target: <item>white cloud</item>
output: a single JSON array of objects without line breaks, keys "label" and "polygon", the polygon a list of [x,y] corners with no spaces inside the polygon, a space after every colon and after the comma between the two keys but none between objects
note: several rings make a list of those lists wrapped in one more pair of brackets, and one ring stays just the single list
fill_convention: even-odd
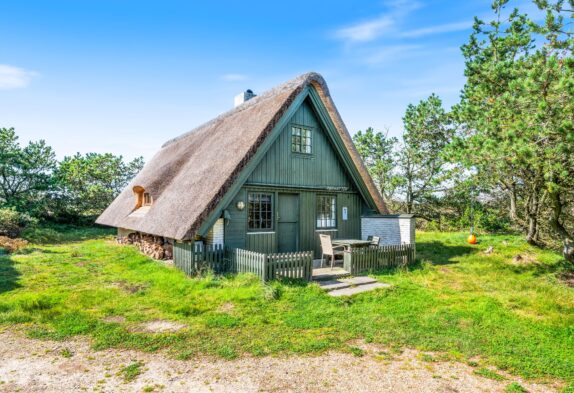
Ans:
[{"label": "white cloud", "polygon": [[373,19],[368,20],[345,27],[340,28],[334,32],[334,37],[342,40],[348,43],[362,43],[372,41],[389,32],[393,31],[394,27],[405,17],[413,11],[421,7],[420,3],[415,1],[399,0],[385,3],[389,9],[389,11]]},{"label": "white cloud", "polygon": [[362,62],[371,65],[379,65],[385,63],[392,63],[405,58],[420,55],[423,49],[420,45],[390,45],[384,47],[374,48],[370,48],[361,55]]},{"label": "white cloud", "polygon": [[248,79],[247,75],[236,73],[228,73],[230,74],[225,74],[221,76],[221,80],[222,79],[225,81],[243,81]]},{"label": "white cloud", "polygon": [[472,21],[465,21],[463,22],[458,22],[432,26],[413,30],[407,31],[400,34],[401,37],[410,38],[414,38],[426,36],[436,34],[459,31],[469,29],[472,27]]},{"label": "white cloud", "polygon": [[367,42],[377,38],[395,24],[394,19],[388,15],[383,15],[376,19],[340,29],[336,31],[335,36],[343,40],[351,42]]},{"label": "white cloud", "polygon": [[20,68],[4,64],[0,64],[0,90],[14,89],[27,87],[31,82],[34,77],[38,75],[38,73]]}]

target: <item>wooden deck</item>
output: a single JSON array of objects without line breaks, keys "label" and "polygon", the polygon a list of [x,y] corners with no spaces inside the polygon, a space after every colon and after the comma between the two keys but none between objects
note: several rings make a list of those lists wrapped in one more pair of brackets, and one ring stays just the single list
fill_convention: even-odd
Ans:
[{"label": "wooden deck", "polygon": [[314,268],[312,271],[312,280],[317,281],[331,280],[335,280],[339,278],[346,277],[350,275],[350,273],[341,267],[333,267],[333,270],[329,267],[324,267],[322,268]]}]

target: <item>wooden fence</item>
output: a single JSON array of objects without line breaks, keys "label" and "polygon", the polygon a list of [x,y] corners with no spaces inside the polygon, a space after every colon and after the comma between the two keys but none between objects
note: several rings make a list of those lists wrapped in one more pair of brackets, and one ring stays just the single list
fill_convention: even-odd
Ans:
[{"label": "wooden fence", "polygon": [[303,279],[307,281],[310,281],[312,277],[313,253],[312,251],[304,251],[306,252],[283,253],[271,254],[267,256],[267,270],[266,279],[275,279],[280,277],[287,278]]},{"label": "wooden fence", "polygon": [[196,274],[200,272],[210,270],[219,273],[227,272],[229,268],[229,262],[226,258],[224,245],[203,245],[199,243],[179,243],[175,242],[173,250],[173,257],[174,265],[179,269],[190,275]]},{"label": "wooden fence", "polygon": [[351,274],[359,274],[367,271],[390,267],[406,266],[414,262],[416,254],[415,244],[402,244],[400,245],[387,245],[376,247],[354,248],[352,251],[344,253],[344,269]]},{"label": "wooden fence", "polygon": [[267,268],[267,258],[266,254],[240,249],[234,249],[230,251],[229,259],[230,257],[230,267],[229,271],[233,273],[252,273],[258,275],[264,280],[265,280]]},{"label": "wooden fence", "polygon": [[253,273],[265,281],[281,278],[289,278],[311,280],[313,259],[311,251],[302,252],[265,254],[241,249],[225,250],[222,245],[206,246],[200,244],[184,243],[175,243],[173,260],[176,267],[190,276],[206,270],[211,270],[217,273]]}]

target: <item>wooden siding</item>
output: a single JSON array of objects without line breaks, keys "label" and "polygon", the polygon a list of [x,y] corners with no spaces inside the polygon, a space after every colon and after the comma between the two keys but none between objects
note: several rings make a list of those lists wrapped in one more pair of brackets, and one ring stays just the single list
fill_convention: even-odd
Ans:
[{"label": "wooden siding", "polygon": [[[229,219],[225,224],[225,245],[231,248],[240,248],[265,253],[274,253],[278,251],[277,242],[277,227],[278,193],[283,192],[296,193],[299,197],[298,249],[293,251],[313,251],[315,259],[321,255],[318,233],[328,233],[334,238],[360,238],[360,218],[366,205],[361,196],[357,193],[350,176],[346,172],[325,131],[321,126],[310,103],[307,99],[296,111],[284,127],[281,133],[266,153],[262,160],[249,177],[246,183],[226,208]],[[242,201],[247,205],[247,193],[251,191],[274,193],[274,227],[272,233],[248,233],[247,228],[247,207],[241,212],[236,207],[237,202]],[[316,227],[316,197],[318,195],[337,195],[337,227],[335,231],[318,231]],[[291,152],[291,128],[292,124],[312,128],[312,155]],[[348,208],[348,219],[343,222],[342,211],[343,206]]]},{"label": "wooden siding", "polygon": [[[319,258],[321,254],[319,238],[319,233],[329,234],[334,238],[360,238],[360,220],[363,202],[360,196],[356,193],[337,193],[319,192],[303,190],[294,191],[290,188],[289,192],[296,192],[299,196],[299,246],[297,251],[314,251],[314,258]],[[279,187],[251,188],[245,186],[227,209],[230,218],[225,225],[225,245],[231,248],[240,248],[265,253],[272,253],[277,252],[277,244],[276,225],[278,193],[285,190]],[[236,207],[237,202],[241,200],[246,203],[249,190],[263,191],[273,193],[274,197],[274,230],[270,232],[247,232],[247,206],[243,211],[239,211]],[[316,198],[317,194],[323,195],[332,194],[337,196],[337,227],[333,230],[317,230],[316,225]],[[343,206],[348,208],[348,219],[343,221],[342,212]]]},{"label": "wooden siding", "polygon": [[247,196],[245,188],[242,188],[234,198],[230,204],[226,209],[226,211],[229,215],[229,219],[226,219],[224,226],[224,233],[225,245],[230,248],[235,248],[246,249],[247,216],[247,207],[241,211],[236,208],[237,202],[242,201],[247,205]]},{"label": "wooden siding", "polygon": [[253,251],[264,253],[273,253],[277,249],[276,244],[276,236],[275,232],[255,233],[251,233],[247,232],[246,239],[246,249]]},{"label": "wooden siding", "polygon": [[[338,238],[360,238],[360,232],[362,204],[361,199],[358,194],[351,194],[339,193],[337,196],[337,218]],[[343,221],[342,210],[343,207],[347,207],[348,211],[348,215],[347,220]]]},{"label": "wooden siding", "polygon": [[[325,131],[321,126],[309,102],[305,101],[288,122],[275,142],[268,151],[262,160],[250,176],[246,183],[319,187],[342,187],[351,188],[352,184],[346,172],[330,142]],[[292,124],[312,128],[312,151],[310,155],[291,152],[291,128]]]}]

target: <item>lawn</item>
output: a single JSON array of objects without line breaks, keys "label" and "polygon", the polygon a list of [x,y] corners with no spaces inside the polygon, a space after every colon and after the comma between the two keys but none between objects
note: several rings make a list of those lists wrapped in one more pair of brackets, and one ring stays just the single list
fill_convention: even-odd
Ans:
[{"label": "lawn", "polygon": [[[176,358],[188,358],[198,355],[214,355],[229,358],[250,354],[255,356],[296,353],[316,353],[330,349],[356,351],[352,343],[357,339],[383,344],[396,351],[405,346],[441,353],[444,358],[469,362],[479,368],[491,365],[528,378],[560,379],[570,382],[574,375],[574,290],[559,281],[559,275],[569,268],[558,254],[529,246],[516,235],[481,236],[478,246],[468,246],[462,233],[421,233],[417,235],[418,264],[408,269],[377,272],[374,276],[391,284],[391,288],[358,295],[351,298],[331,298],[313,284],[275,282],[264,286],[253,276],[220,277],[211,275],[190,279],[182,273],[139,254],[133,247],[116,245],[108,230],[67,228],[48,232],[40,230],[27,234],[33,243],[18,254],[0,256],[0,325],[24,329],[31,337],[62,340],[75,335],[88,335],[96,349],[112,347],[152,351],[164,348]],[[145,333],[137,328],[143,321],[171,320],[188,327],[175,333]],[[490,245],[494,251],[488,255],[484,252]]]}]

